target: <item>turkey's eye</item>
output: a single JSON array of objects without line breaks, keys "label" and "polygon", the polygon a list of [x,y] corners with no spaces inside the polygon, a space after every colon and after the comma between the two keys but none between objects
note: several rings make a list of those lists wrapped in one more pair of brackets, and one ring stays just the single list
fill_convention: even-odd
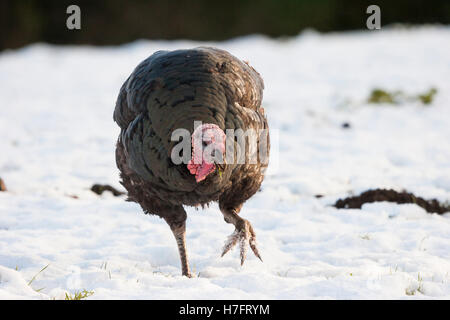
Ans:
[{"label": "turkey's eye", "polygon": [[202,141],[202,146],[205,147],[207,146],[207,143],[204,141]]}]

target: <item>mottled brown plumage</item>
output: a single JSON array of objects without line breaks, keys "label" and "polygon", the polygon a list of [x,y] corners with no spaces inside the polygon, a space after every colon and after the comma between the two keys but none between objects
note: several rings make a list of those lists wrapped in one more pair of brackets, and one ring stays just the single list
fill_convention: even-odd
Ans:
[{"label": "mottled brown plumage", "polygon": [[248,221],[237,216],[244,202],[257,192],[264,178],[264,171],[268,164],[259,161],[255,164],[242,164],[226,163],[209,175],[202,182],[197,182],[184,163],[175,165],[170,157],[172,149],[178,142],[171,141],[172,131],[181,128],[187,129],[191,134],[194,130],[194,121],[214,124],[224,131],[228,129],[253,129],[259,132],[263,129],[268,129],[267,122],[261,107],[263,82],[259,74],[250,66],[223,50],[202,47],[188,50],[158,51],[139,64],[123,85],[118,96],[114,113],[114,119],[121,129],[116,148],[116,160],[123,186],[128,190],[129,200],[140,204],[145,213],[157,215],[166,220],[175,236],[179,249],[183,275],[190,276],[185,243],[185,227],[186,213],[182,205],[194,206],[207,204],[212,201],[218,201],[226,222],[236,225],[236,230],[224,249],[224,254],[239,240],[241,247],[241,263],[245,258],[245,243],[249,242],[250,246],[259,258],[253,229]]}]

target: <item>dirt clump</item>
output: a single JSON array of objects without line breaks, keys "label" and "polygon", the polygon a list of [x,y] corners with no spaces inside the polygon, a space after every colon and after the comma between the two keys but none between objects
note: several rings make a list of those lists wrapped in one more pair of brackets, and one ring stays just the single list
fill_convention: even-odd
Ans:
[{"label": "dirt clump", "polygon": [[125,195],[125,192],[120,191],[109,185],[95,184],[91,187],[91,191],[92,191],[97,194],[100,195],[105,191],[109,191],[115,196]]},{"label": "dirt clump", "polygon": [[363,192],[358,196],[353,196],[337,200],[334,206],[339,209],[346,208],[361,208],[363,204],[384,201],[398,203],[398,204],[413,203],[421,207],[430,213],[435,213],[442,214],[450,211],[450,205],[446,204],[442,204],[436,199],[427,200],[405,191],[399,192],[392,189],[374,189]]},{"label": "dirt clump", "polygon": [[0,178],[0,192],[8,191],[7,190],[6,186],[2,178]]}]

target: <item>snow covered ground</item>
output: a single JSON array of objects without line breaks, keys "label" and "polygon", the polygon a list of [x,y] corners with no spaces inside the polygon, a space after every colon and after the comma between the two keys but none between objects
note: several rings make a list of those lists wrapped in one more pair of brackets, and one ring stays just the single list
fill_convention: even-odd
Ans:
[{"label": "snow covered ground", "polygon": [[[428,214],[418,206],[377,203],[365,205],[361,210],[338,210],[331,206],[338,198],[375,188],[406,189],[421,197],[450,201],[450,27],[421,27],[409,29],[385,29],[381,31],[327,34],[305,32],[294,38],[273,40],[258,35],[217,43],[203,43],[187,41],[140,41],[118,47],[58,46],[39,44],[0,53],[0,174],[10,191],[0,193],[0,299],[63,299],[66,292],[72,294],[84,289],[95,292],[89,299],[295,299],[311,298],[332,299],[450,299],[450,215]],[[263,76],[266,86],[264,104],[274,138],[272,166],[260,192],[247,202],[241,214],[255,226],[264,264],[251,255],[241,268],[237,249],[220,259],[220,249],[234,226],[225,223],[216,205],[202,211],[188,208],[187,241],[191,266],[197,277],[189,280],[180,276],[178,252],[169,228],[161,219],[144,215],[138,205],[107,193],[99,197],[88,189],[95,183],[106,183],[120,188],[114,157],[114,146],[119,130],[111,117],[120,85],[139,62],[156,50],[192,47],[210,44],[228,50],[241,59],[248,60]],[[369,93],[377,87],[417,94],[436,86],[438,92],[432,104],[424,107],[420,102],[408,102],[398,106],[366,104]],[[343,122],[351,124],[349,129],[342,129]]]}]

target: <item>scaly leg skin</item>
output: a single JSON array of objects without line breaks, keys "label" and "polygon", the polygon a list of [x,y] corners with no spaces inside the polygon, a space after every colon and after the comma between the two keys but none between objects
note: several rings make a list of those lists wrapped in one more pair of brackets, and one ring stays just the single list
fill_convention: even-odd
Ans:
[{"label": "scaly leg skin", "polygon": [[222,257],[229,251],[239,242],[240,252],[241,264],[242,266],[246,258],[247,244],[248,243],[254,254],[262,261],[262,259],[257,248],[256,243],[256,236],[252,226],[249,221],[238,216],[238,210],[227,210],[221,209],[224,216],[224,220],[228,223],[232,223],[236,228],[234,232],[229,236],[224,246],[223,250]]},{"label": "scaly leg skin", "polygon": [[188,260],[186,246],[186,238],[185,240],[186,227],[185,220],[181,222],[174,222],[166,220],[170,227],[173,233],[176,240],[179,252],[181,263],[182,275],[192,279],[192,273],[191,275]]}]

